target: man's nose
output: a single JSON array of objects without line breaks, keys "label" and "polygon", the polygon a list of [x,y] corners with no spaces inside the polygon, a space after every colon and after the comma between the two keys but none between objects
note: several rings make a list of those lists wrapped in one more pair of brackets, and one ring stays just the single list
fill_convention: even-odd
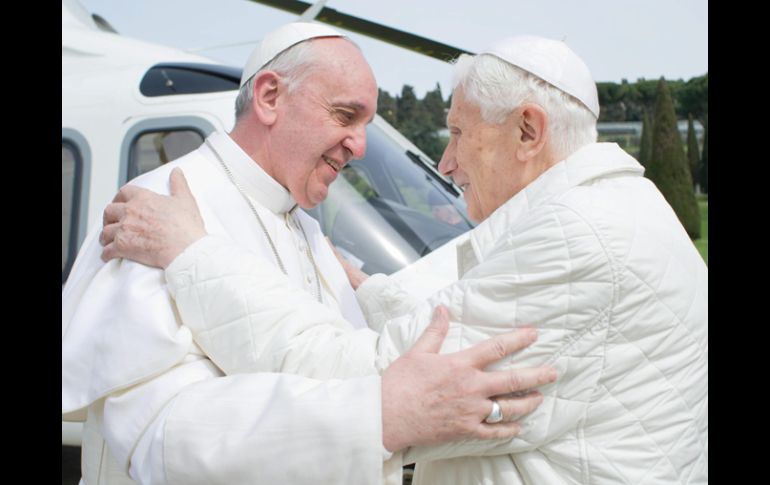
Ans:
[{"label": "man's nose", "polygon": [[355,128],[354,130],[345,140],[343,144],[351,153],[353,159],[361,159],[365,156],[366,150],[366,126],[361,126],[363,127]]},{"label": "man's nose", "polygon": [[438,165],[438,169],[441,174],[445,176],[451,176],[457,167],[456,160],[450,143],[445,150],[440,160]]}]

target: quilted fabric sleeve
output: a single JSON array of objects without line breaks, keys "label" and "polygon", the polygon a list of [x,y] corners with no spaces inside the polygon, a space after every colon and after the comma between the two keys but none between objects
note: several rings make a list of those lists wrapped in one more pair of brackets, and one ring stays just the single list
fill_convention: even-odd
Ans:
[{"label": "quilted fabric sleeve", "polygon": [[420,301],[404,291],[389,277],[383,274],[374,274],[362,283],[356,291],[356,297],[365,315],[369,327],[375,331],[381,332],[387,321],[407,315],[419,305]]},{"label": "quilted fabric sleeve", "polygon": [[492,249],[486,252],[479,265],[471,270],[459,281],[436,294],[414,314],[412,320],[391,322],[383,333],[399,348],[407,348],[427,324],[433,307],[441,303],[449,308],[452,328],[441,352],[457,351],[519,326],[535,326],[539,332],[538,340],[531,346],[492,366],[499,369],[512,369],[546,364],[556,367],[559,376],[556,382],[540,389],[546,399],[536,411],[522,419],[522,433],[516,439],[496,442],[472,440],[438,446],[413,448],[406,454],[405,463],[467,455],[503,454],[529,450],[546,445],[550,441],[579,434],[589,403],[603,369],[605,339],[612,316],[616,283],[612,263],[596,233],[578,214],[565,207],[544,207],[533,212],[514,226],[503,231]]},{"label": "quilted fabric sleeve", "polygon": [[377,373],[375,348],[378,336],[369,329],[351,330],[350,325],[334,312],[303,291],[292,290],[286,277],[269,262],[229,241],[208,235],[189,247],[166,270],[168,285],[184,324],[190,328],[197,343],[216,365],[228,375],[249,372],[288,372],[315,378],[354,377]]}]

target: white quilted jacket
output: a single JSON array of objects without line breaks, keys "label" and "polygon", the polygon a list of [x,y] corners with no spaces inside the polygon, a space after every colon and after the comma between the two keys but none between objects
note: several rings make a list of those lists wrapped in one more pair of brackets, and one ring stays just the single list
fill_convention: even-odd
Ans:
[{"label": "white quilted jacket", "polygon": [[[543,389],[544,403],[525,419],[520,437],[502,442],[472,441],[409,449],[404,462],[418,461],[414,484],[508,483],[513,484],[615,484],[708,483],[708,278],[706,266],[671,209],[654,185],[642,176],[643,168],[613,143],[586,146],[539,177],[471,232],[469,240],[458,246],[459,280],[422,303],[414,301],[382,275],[372,276],[357,292],[370,325],[382,334],[376,345],[350,351],[349,340],[362,331],[343,332],[329,314],[308,312],[313,299],[293,294],[308,316],[301,328],[269,329],[273,345],[235,357],[222,338],[235,319],[247,316],[255,331],[264,332],[264,317],[286,301],[260,298],[270,269],[245,251],[232,247],[224,250],[209,241],[192,247],[166,273],[185,323],[193,321],[191,330],[207,353],[227,355],[227,373],[268,370],[318,374],[318,367],[327,368],[328,377],[344,377],[346,365],[361,371],[369,366],[380,369],[411,345],[430,321],[431,308],[440,303],[448,306],[452,325],[442,352],[461,349],[519,325],[537,325],[539,341],[500,365],[522,367],[548,363],[558,368],[559,380]],[[313,349],[303,361],[293,358],[291,369],[281,369],[282,355],[297,348]],[[322,345],[307,344],[325,332],[335,334]],[[337,365],[324,365],[333,357]],[[215,331],[219,338],[206,340]]]}]

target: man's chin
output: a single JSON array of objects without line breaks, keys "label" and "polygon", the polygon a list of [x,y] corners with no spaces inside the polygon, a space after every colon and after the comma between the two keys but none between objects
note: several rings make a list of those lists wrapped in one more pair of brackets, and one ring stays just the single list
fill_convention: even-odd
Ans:
[{"label": "man's chin", "polygon": [[476,201],[471,199],[468,195],[467,189],[463,194],[466,204],[466,212],[469,218],[472,221],[477,224],[483,220],[483,218],[477,210],[476,205]]},{"label": "man's chin", "polygon": [[301,200],[297,199],[297,204],[303,209],[308,210],[313,209],[319,205],[327,198],[328,194],[328,187],[326,189],[312,195],[308,194],[308,196],[305,200]]},{"label": "man's chin", "polygon": [[297,205],[301,208],[305,210],[310,210],[315,208],[322,202],[315,202],[315,203],[311,201],[303,202],[297,201]]}]

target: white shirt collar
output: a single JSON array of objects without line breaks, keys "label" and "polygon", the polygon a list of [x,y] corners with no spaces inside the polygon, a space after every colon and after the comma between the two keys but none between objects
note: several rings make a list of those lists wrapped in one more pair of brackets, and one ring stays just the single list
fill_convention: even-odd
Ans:
[{"label": "white shirt collar", "polygon": [[[282,214],[292,209],[296,203],[289,191],[270,176],[226,134],[214,131],[207,139],[230,170],[238,183],[247,195],[271,211],[276,214]],[[212,154],[215,159],[217,154]]]}]

